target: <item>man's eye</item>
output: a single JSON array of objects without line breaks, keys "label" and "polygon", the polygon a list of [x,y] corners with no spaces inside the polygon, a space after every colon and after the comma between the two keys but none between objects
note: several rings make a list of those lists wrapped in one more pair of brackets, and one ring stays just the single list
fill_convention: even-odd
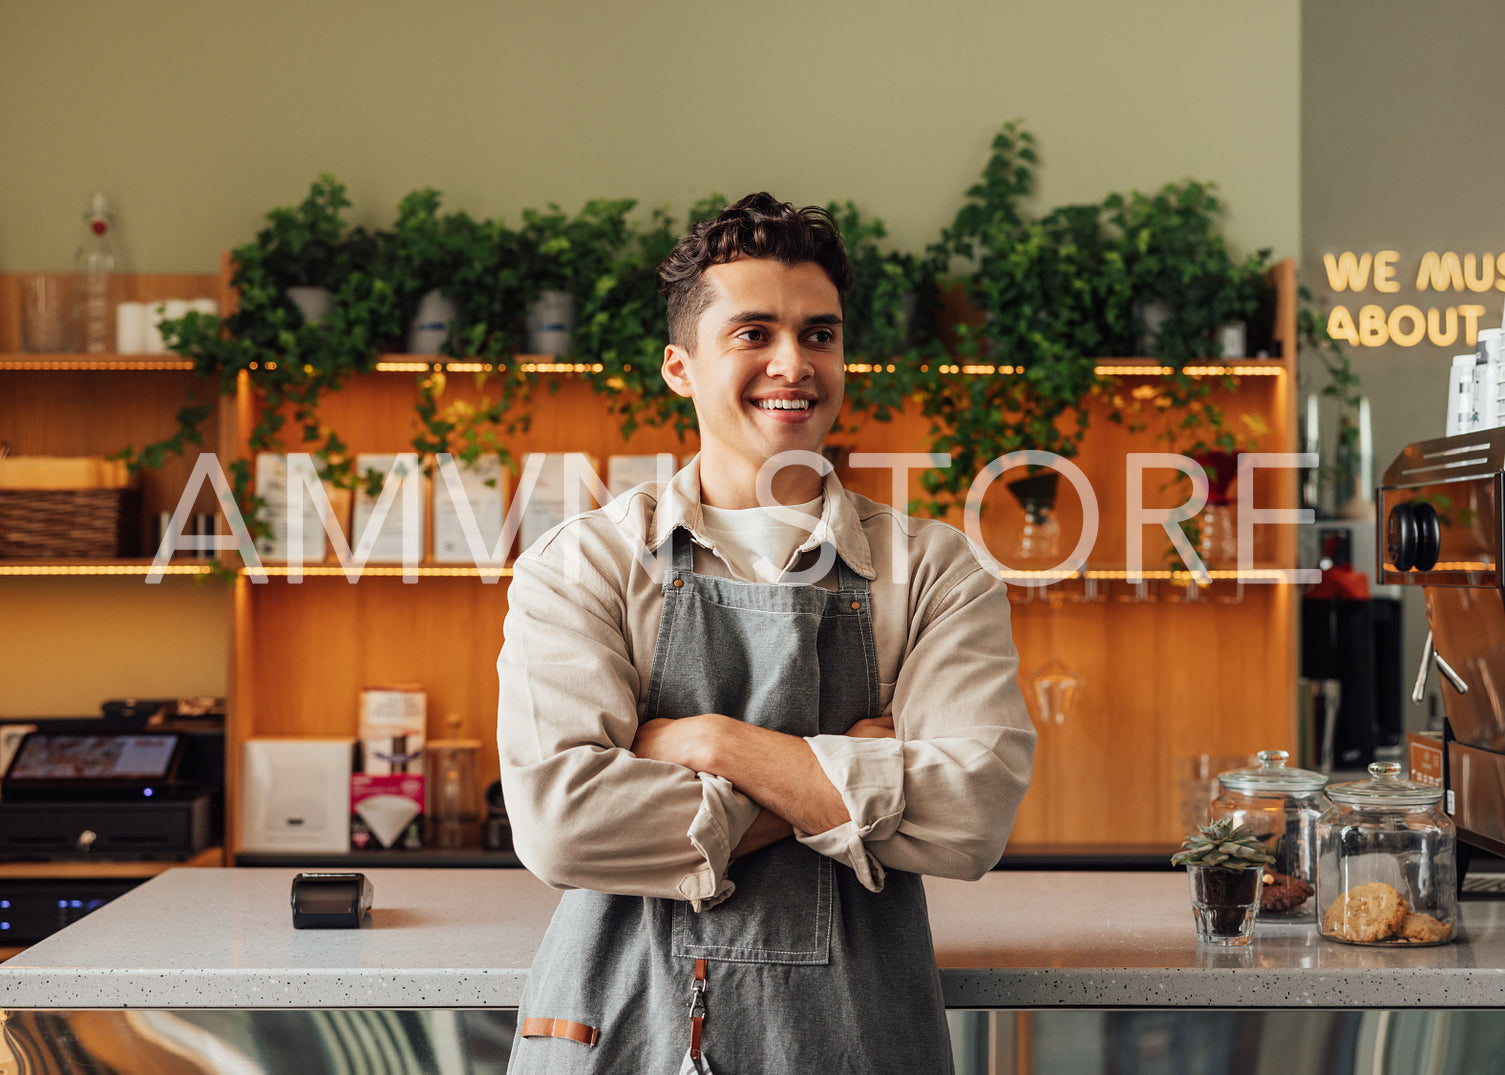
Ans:
[{"label": "man's eye", "polygon": [[750,342],[761,342],[766,339],[766,335],[763,329],[756,327],[750,327],[737,334],[737,338],[746,340]]},{"label": "man's eye", "polygon": [[826,329],[820,329],[810,334],[807,338],[810,342],[823,345],[833,343],[836,338],[835,334],[832,330]]}]

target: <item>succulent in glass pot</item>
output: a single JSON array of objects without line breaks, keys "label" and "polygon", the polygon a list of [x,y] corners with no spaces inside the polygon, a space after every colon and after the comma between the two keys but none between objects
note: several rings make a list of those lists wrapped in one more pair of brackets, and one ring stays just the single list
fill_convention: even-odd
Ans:
[{"label": "succulent in glass pot", "polygon": [[1221,818],[1205,826],[1184,841],[1182,849],[1172,857],[1172,865],[1188,867],[1194,915],[1200,942],[1221,945],[1245,945],[1250,941],[1258,907],[1264,867],[1274,864],[1274,859],[1248,829],[1231,818]]}]

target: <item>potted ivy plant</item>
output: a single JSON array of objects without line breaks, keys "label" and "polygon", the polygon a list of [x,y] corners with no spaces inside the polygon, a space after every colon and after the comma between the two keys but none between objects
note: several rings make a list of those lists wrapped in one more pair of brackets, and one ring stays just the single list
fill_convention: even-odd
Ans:
[{"label": "potted ivy plant", "polygon": [[[922,480],[937,510],[962,498],[969,478],[995,457],[1026,448],[1074,457],[1089,421],[1084,399],[1103,384],[1095,371],[1095,357],[1112,351],[1129,326],[1129,280],[1120,254],[1103,230],[1100,206],[1063,206],[1036,220],[1027,220],[1019,204],[1032,191],[1036,158],[1033,137],[1016,122],[999,131],[983,173],[933,252],[939,262],[966,259],[976,268],[961,284],[975,317],[957,328],[958,352],[963,361],[995,371],[987,376],[969,376],[955,363],[930,363],[924,387],[924,411],[939,434],[933,448],[953,454],[952,468],[926,472]],[[1035,523],[1054,509],[1054,472],[1032,472],[1010,485]]]},{"label": "potted ivy plant", "polygon": [[343,218],[343,211],[352,206],[345,186],[334,176],[325,172],[313,183],[307,196],[298,206],[273,208],[267,215],[267,224],[257,234],[254,246],[259,265],[270,277],[281,282],[284,294],[307,322],[316,324],[329,314],[337,290],[359,256],[357,249],[368,239],[363,233],[353,234]]},{"label": "potted ivy plant", "polygon": [[1190,360],[1220,357],[1221,330],[1226,324],[1247,322],[1259,309],[1271,250],[1258,250],[1240,262],[1233,258],[1218,226],[1223,209],[1213,184],[1187,181],[1167,184],[1151,196],[1138,191],[1109,195],[1103,203],[1107,225],[1112,229],[1130,283],[1136,353],[1150,354],[1179,369]]},{"label": "potted ivy plant", "polygon": [[[364,229],[345,227],[341,211],[350,205],[344,185],[327,173],[313,182],[308,197],[297,207],[274,208],[253,240],[233,248],[231,284],[239,300],[229,317],[193,313],[161,325],[168,349],[193,361],[197,375],[216,384],[220,395],[234,395],[240,375],[246,374],[259,401],[247,441],[251,454],[281,448],[288,421],[301,442],[312,445],[325,463],[325,477],[348,487],[353,482],[352,463],[338,434],[320,422],[318,400],[353,374],[372,371],[384,343],[400,333],[401,320],[394,290],[378,269],[381,236]],[[121,452],[135,467],[157,465],[165,455],[202,441],[202,425],[211,412],[210,407],[186,407],[179,413],[179,428],[169,437],[136,451]],[[332,291],[331,301],[321,318],[307,317],[290,302],[286,290],[309,280]],[[249,461],[237,458],[229,465],[233,488],[249,519],[257,514]]]},{"label": "potted ivy plant", "polygon": [[433,188],[420,188],[409,193],[399,202],[397,219],[383,246],[383,270],[392,284],[400,309],[414,311],[407,327],[407,352],[414,354],[436,354],[449,348],[459,307],[450,293],[450,284],[471,255],[470,239],[475,230],[474,222],[462,212],[440,217],[441,194]]},{"label": "potted ivy plant", "polygon": [[616,253],[626,244],[632,232],[627,216],[636,203],[629,199],[592,199],[573,217],[551,202],[546,212],[531,209],[523,210],[523,225],[518,234],[519,262],[526,293],[527,348],[532,353],[559,356],[572,351],[576,310],[600,277],[609,271]]}]

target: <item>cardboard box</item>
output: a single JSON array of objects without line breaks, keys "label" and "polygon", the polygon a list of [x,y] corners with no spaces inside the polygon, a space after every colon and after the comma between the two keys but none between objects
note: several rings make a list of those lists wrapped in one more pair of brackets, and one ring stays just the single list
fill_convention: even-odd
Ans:
[{"label": "cardboard box", "polygon": [[426,693],[421,686],[394,685],[363,688],[360,695],[359,730],[361,753],[359,771],[370,774],[420,774],[424,771],[423,756],[426,737]]},{"label": "cardboard box", "polygon": [[391,849],[414,850],[421,848],[424,819],[425,778],[422,774],[404,773],[379,774],[355,773],[350,778],[350,847],[355,850],[374,850]]}]

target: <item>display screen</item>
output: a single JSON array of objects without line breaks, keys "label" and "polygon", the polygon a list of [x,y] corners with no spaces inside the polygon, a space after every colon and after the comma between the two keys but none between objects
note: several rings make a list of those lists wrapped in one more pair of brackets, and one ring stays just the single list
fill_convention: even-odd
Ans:
[{"label": "display screen", "polygon": [[167,776],[179,738],[177,734],[101,735],[32,733],[23,741],[6,775],[8,780],[156,780]]}]

